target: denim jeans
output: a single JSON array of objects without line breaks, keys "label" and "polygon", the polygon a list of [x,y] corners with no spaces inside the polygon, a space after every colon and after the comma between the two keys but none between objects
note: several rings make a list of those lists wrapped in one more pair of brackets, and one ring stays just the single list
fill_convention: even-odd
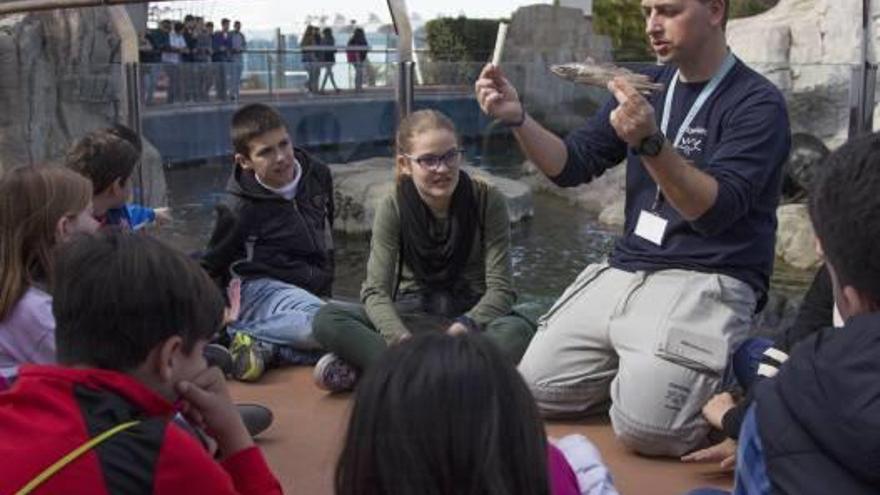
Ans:
[{"label": "denim jeans", "polygon": [[269,278],[244,280],[241,291],[241,310],[238,320],[229,326],[230,333],[239,332],[246,333],[259,340],[300,350],[312,350],[320,348],[313,337],[312,324],[315,315],[324,302],[316,296],[305,290],[293,285]]}]

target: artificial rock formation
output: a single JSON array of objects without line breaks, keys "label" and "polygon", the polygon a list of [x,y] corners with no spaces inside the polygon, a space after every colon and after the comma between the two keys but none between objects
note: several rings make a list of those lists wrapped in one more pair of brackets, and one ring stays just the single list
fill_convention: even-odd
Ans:
[{"label": "artificial rock formation", "polygon": [[[19,166],[56,162],[73,142],[87,132],[117,122],[123,122],[120,45],[106,8],[81,8],[30,14],[16,14],[0,18],[0,109],[0,172]],[[158,204],[164,200],[164,177],[158,152],[146,142],[143,162],[145,200],[150,204]]]},{"label": "artificial rock formation", "polygon": [[611,43],[608,37],[596,34],[593,30],[591,21],[580,8],[570,8],[542,4],[518,8],[512,17],[502,60],[502,68],[514,84],[532,116],[553,130],[568,131],[583,122],[584,116],[592,114],[597,109],[597,104],[604,96],[602,91],[581,86],[559,79],[550,72],[549,67],[554,64],[582,61],[588,57],[601,61],[611,60]]},{"label": "artificial rock formation", "polygon": [[[862,34],[862,0],[780,0],[776,6],[759,15],[731,21],[728,27],[728,42],[734,52],[747,63],[770,78],[787,96],[793,131],[811,134],[820,138],[833,149],[846,140],[849,111],[849,93],[853,67],[860,63]],[[880,6],[875,1],[873,17],[875,23],[880,13]],[[870,33],[872,52],[878,40]]]}]

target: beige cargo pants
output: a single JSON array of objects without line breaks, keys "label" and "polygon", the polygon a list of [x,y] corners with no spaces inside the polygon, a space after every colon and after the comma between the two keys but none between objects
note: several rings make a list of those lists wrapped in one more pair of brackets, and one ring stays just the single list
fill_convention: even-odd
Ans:
[{"label": "beige cargo pants", "polygon": [[547,417],[576,417],[608,411],[617,437],[631,449],[647,455],[681,455],[703,445],[710,427],[701,416],[701,408],[720,387],[725,376],[729,356],[746,336],[751,325],[756,304],[755,292],[745,283],[728,276],[683,270],[666,270],[655,272],[626,272],[601,263],[587,267],[540,320],[538,329],[518,368],[530,387],[542,413]]}]

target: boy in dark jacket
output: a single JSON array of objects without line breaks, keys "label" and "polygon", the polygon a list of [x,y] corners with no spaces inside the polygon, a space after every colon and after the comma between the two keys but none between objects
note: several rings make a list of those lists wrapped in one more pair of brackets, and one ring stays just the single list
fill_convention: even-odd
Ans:
[{"label": "boy in dark jacket", "polygon": [[217,223],[202,263],[210,273],[224,283],[230,276],[242,278],[241,312],[237,321],[230,325],[231,351],[234,363],[233,375],[240,380],[254,381],[260,378],[267,367],[280,363],[315,362],[318,346],[312,336],[312,318],[323,303],[320,297],[330,297],[334,273],[332,223],[334,213],[332,179],[326,166],[294,146],[281,116],[271,107],[261,104],[251,104],[240,109],[233,117],[231,130],[236,166],[227,186],[228,201],[219,207]]},{"label": "boy in dark jacket", "polygon": [[[52,287],[59,366],[26,365],[10,391],[0,393],[0,456],[8,461],[0,463],[0,493],[57,493],[72,494],[113,493],[144,493],[281,494],[280,487],[248,433],[228,393],[221,370],[207,367],[201,351],[223,323],[224,301],[216,286],[194,261],[151,238],[114,231],[105,236],[83,237],[66,246],[56,259]],[[213,459],[185,426],[173,418],[181,412],[194,424],[204,427],[217,441],[220,464]]]},{"label": "boy in dark jacket", "polygon": [[815,231],[824,253],[835,296],[835,302],[844,322],[843,327],[822,330],[796,345],[776,376],[755,384],[755,399],[745,415],[739,437],[735,494],[789,493],[794,494],[867,494],[880,492],[880,252],[880,195],[880,135],[872,134],[849,142],[829,156],[810,198],[810,212]]}]

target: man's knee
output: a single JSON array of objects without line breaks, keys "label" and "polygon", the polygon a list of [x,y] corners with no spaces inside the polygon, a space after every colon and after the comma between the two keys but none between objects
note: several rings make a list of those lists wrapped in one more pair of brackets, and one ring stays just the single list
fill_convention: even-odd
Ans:
[{"label": "man's knee", "polygon": [[[705,444],[709,428],[708,424],[699,417],[679,427],[668,427],[649,425],[641,422],[616,406],[612,406],[609,414],[615,435],[619,441],[629,449],[640,454],[650,456],[664,456],[679,457]],[[650,411],[639,411],[641,417],[651,417]]]}]

